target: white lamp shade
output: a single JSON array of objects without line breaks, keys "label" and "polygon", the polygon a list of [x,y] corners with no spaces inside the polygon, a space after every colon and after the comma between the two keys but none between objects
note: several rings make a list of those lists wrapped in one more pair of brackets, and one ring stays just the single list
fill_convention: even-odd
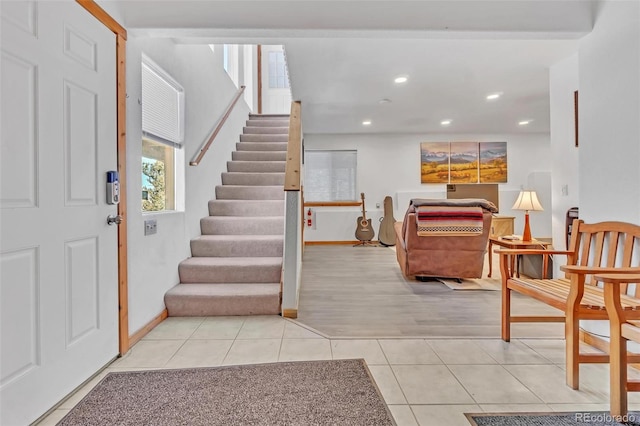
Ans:
[{"label": "white lamp shade", "polygon": [[516,210],[537,211],[542,211],[544,210],[539,201],[537,195],[535,191],[527,190],[522,190],[512,208],[512,209]]}]

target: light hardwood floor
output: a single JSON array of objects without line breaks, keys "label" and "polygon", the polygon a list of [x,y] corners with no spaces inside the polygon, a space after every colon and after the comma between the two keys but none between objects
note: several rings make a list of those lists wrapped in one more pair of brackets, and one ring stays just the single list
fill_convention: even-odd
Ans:
[{"label": "light hardwood floor", "polygon": [[[307,246],[305,250],[297,321],[333,338],[384,337],[420,337],[437,338],[454,337],[483,338],[500,336],[500,317],[501,291],[483,291],[479,290],[455,291],[438,282],[423,282],[405,279],[398,266],[393,248],[336,246]],[[524,337],[563,338],[563,324],[514,324],[512,333],[513,337]],[[525,315],[546,314],[559,314],[556,310],[527,297],[516,294],[513,298],[512,313]],[[494,278],[500,278],[494,271]],[[489,269],[485,265],[484,274]],[[498,264],[494,257],[494,266]]]}]

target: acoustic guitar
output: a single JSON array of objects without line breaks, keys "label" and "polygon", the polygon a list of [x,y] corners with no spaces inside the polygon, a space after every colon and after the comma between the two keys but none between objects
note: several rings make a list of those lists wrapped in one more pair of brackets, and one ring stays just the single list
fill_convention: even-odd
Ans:
[{"label": "acoustic guitar", "polygon": [[362,207],[362,216],[358,217],[357,221],[357,225],[355,233],[355,237],[360,241],[371,241],[374,237],[375,233],[372,226],[371,221],[366,218],[365,203],[365,198],[364,193],[361,193]]},{"label": "acoustic guitar", "polygon": [[393,205],[391,196],[386,196],[384,200],[384,216],[381,220],[378,235],[378,239],[381,244],[387,246],[391,246],[395,245],[396,239],[394,225],[396,221],[393,215]]}]

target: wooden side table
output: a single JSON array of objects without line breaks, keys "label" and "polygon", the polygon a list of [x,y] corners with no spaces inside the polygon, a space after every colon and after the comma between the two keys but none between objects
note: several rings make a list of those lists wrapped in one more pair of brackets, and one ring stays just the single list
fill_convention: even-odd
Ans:
[{"label": "wooden side table", "polygon": [[[533,239],[530,241],[504,239],[503,237],[498,237],[490,236],[488,245],[489,259],[489,268],[488,277],[491,277],[492,273],[492,247],[494,244],[508,249],[546,249],[551,246],[551,243]],[[517,277],[519,277],[519,257],[517,263],[515,261],[515,257],[512,257],[511,262],[512,271],[517,264]]]}]

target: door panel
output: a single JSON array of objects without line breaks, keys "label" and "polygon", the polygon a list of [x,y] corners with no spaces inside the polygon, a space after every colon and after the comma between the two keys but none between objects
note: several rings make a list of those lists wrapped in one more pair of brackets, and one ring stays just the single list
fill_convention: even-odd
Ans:
[{"label": "door panel", "polygon": [[37,9],[37,3],[33,1],[6,1],[8,2],[3,2],[1,11],[2,13],[2,20],[6,23],[12,25],[22,30],[33,37],[37,37],[37,27],[36,23]]},{"label": "door panel", "polygon": [[106,216],[117,214],[117,205],[106,205],[106,171],[116,170],[116,86],[115,35],[74,1],[48,1],[40,3],[1,1],[2,26],[0,35],[2,92],[0,117],[1,139],[0,233],[2,240],[0,251],[1,280],[0,285],[0,367],[0,425],[24,425],[35,420],[118,354],[117,227],[107,225]]},{"label": "door panel", "polygon": [[64,54],[93,71],[97,71],[96,60],[96,51],[97,47],[95,42],[87,35],[66,24],[65,23],[64,32],[65,36],[64,41]]},{"label": "door panel", "polygon": [[5,208],[35,207],[37,203],[36,194],[37,179],[36,172],[37,167],[36,148],[36,75],[37,69],[35,65],[16,56],[3,52],[1,58],[1,67],[2,83],[1,87],[2,97],[2,123],[1,136],[3,141],[7,141],[17,135],[21,135],[20,139],[14,143],[3,143],[0,152],[0,207]]},{"label": "door panel", "polygon": [[96,185],[97,171],[97,137],[96,130],[97,118],[96,114],[97,94],[66,80],[64,86],[63,116],[64,128],[64,152],[65,188],[66,192],[65,199],[67,206],[91,206],[96,204],[97,189]]},{"label": "door panel", "polygon": [[[0,278],[2,282],[0,289],[0,307],[2,314],[2,321],[0,331],[2,335],[2,344],[11,347],[10,351],[3,352],[0,361],[0,387],[3,387],[17,377],[36,367],[40,362],[40,340],[38,334],[39,290],[38,257],[38,248],[30,248],[2,253],[0,260]],[[10,318],[9,322],[4,320]]]},{"label": "door panel", "polygon": [[77,343],[89,334],[97,330],[99,317],[98,312],[98,285],[99,281],[97,267],[99,262],[97,237],[89,238],[67,242],[65,246],[65,261],[67,322],[67,347]]}]

